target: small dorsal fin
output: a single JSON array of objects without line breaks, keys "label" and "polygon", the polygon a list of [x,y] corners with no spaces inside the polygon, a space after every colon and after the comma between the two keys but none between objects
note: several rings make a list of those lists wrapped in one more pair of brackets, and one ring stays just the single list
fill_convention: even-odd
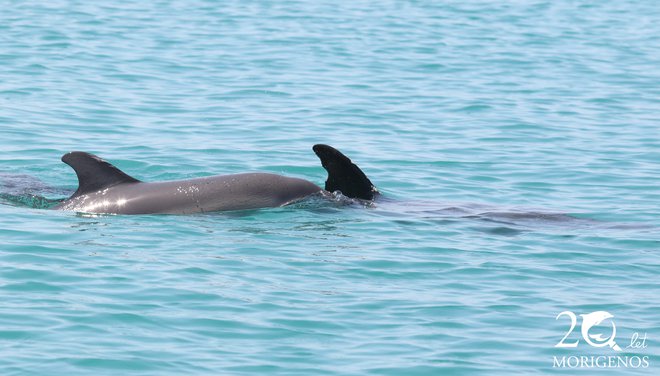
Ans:
[{"label": "small dorsal fin", "polygon": [[135,183],[140,181],[126,174],[116,167],[104,160],[94,155],[85,152],[73,151],[62,156],[61,160],[73,168],[78,178],[79,186],[73,197],[101,190],[108,187],[123,183]]},{"label": "small dorsal fin", "polygon": [[372,200],[378,195],[378,191],[360,168],[356,165],[346,156],[336,149],[330,146],[321,144],[313,145],[313,150],[320,159],[323,167],[328,171],[328,177],[325,183],[325,190],[332,192],[339,190],[344,195],[351,198],[357,198],[367,200]]}]

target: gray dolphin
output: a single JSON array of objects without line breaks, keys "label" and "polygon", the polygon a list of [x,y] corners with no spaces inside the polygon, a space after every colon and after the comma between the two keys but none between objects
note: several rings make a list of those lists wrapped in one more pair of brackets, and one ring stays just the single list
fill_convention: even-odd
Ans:
[{"label": "gray dolphin", "polygon": [[73,168],[78,178],[79,186],[73,195],[58,205],[53,209],[93,213],[124,214],[188,214],[192,213],[278,207],[293,203],[314,194],[341,191],[345,196],[366,200],[373,200],[379,193],[363,172],[347,157],[337,150],[327,145],[317,144],[312,148],[321,161],[328,174],[324,189],[307,180],[268,173],[249,173],[214,176],[185,180],[147,183],[135,179],[99,157],[85,152],[75,151],[64,155],[61,160]]}]

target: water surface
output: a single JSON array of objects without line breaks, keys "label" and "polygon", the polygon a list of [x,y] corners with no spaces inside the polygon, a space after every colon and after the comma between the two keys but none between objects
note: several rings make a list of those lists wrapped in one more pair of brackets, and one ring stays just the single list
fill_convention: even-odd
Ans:
[{"label": "water surface", "polygon": [[[651,357],[648,369],[616,369],[615,374],[657,374],[660,361],[659,217],[660,125],[660,8],[651,1],[460,1],[436,2],[354,1],[348,2],[262,1],[88,2],[67,0],[51,2],[0,1],[0,177],[3,181],[0,214],[0,367],[5,375],[201,375],[234,374],[331,375],[572,374],[575,370],[552,369],[553,356],[613,355],[611,348],[592,348],[582,341],[577,349],[554,348],[568,330],[568,320],[554,318],[566,309],[579,314],[606,310],[615,316],[618,343],[625,347],[634,332],[648,333],[648,348],[624,353]],[[326,176],[310,147],[320,142],[335,146],[352,158],[389,199],[367,208],[312,201],[278,209],[184,216],[98,216],[46,210],[40,198],[59,199],[77,188],[74,173],[58,159],[67,151],[82,150],[98,154],[140,180],[153,181],[252,171],[280,173],[322,183]],[[582,374],[601,374],[604,370],[586,369]],[[581,339],[577,329],[568,340]]]}]

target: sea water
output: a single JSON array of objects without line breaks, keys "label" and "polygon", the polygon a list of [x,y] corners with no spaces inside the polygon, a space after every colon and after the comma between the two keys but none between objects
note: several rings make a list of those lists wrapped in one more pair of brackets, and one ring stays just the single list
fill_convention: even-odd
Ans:
[{"label": "sea water", "polygon": [[[574,374],[640,374],[660,374],[660,243],[658,210],[660,199],[660,8],[654,1],[111,1],[2,1],[0,7],[0,368],[2,375],[445,375]],[[78,186],[74,172],[58,159],[71,149],[96,153],[142,181],[156,181],[263,170],[323,183],[326,174],[310,147],[317,142],[333,145],[357,162],[384,195],[372,205],[310,200],[283,208],[196,215],[95,215],[47,210],[50,200],[67,197]]]}]

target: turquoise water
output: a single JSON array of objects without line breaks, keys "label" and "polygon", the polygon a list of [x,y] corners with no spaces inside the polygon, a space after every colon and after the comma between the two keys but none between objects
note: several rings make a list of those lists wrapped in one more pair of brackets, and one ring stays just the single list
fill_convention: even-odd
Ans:
[{"label": "turquoise water", "polygon": [[[649,367],[611,369],[609,374],[658,374],[660,367],[660,243],[658,210],[660,165],[660,9],[654,1],[483,1],[219,2],[186,0],[171,2],[0,1],[0,302],[0,367],[3,375],[417,375],[602,374],[609,370],[553,368],[554,356],[648,356]],[[66,151],[85,150],[102,156],[139,179],[153,181],[262,170],[323,182],[326,176],[310,146],[320,142],[340,148],[361,167],[387,198],[370,207],[311,201],[276,209],[183,216],[101,216],[43,210],[43,198],[64,198],[77,187],[74,172],[58,160]],[[571,324],[561,313],[611,312],[622,352],[587,345],[576,327],[565,342],[580,341],[578,348],[555,348]],[[625,349],[634,333],[647,334],[646,349]]]}]

